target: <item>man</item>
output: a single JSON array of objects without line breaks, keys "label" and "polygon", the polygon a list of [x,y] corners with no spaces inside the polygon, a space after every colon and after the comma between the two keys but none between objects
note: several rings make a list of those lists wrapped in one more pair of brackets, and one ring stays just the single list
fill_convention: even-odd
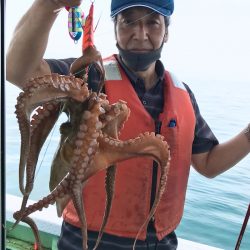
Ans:
[{"label": "man", "polygon": [[[191,163],[196,170],[206,177],[211,178],[229,169],[250,152],[250,137],[249,126],[229,141],[220,145],[199,112],[199,108],[191,91],[187,85],[179,81],[170,73],[165,70],[160,58],[163,45],[167,42],[169,19],[174,9],[173,0],[146,0],[142,1],[122,0],[111,0],[111,16],[114,20],[115,34],[119,55],[113,55],[105,60],[107,79],[105,83],[105,91],[111,101],[118,99],[126,100],[131,110],[131,117],[126,123],[121,135],[124,138],[132,138],[145,131],[152,131],[164,135],[170,145],[171,153],[171,164],[167,182],[167,187],[160,204],[148,227],[142,232],[136,245],[136,249],[177,249],[177,239],[174,231],[178,225],[182,216],[189,172]],[[110,217],[101,242],[99,249],[107,250],[131,249],[138,230],[145,220],[153,201],[157,185],[157,164],[149,160],[134,159],[120,164],[125,167],[118,167],[116,179],[114,200]],[[50,30],[61,8],[65,6],[78,6],[82,1],[58,0],[35,0],[34,3],[18,24],[7,54],[7,79],[22,89],[29,78],[55,72],[62,74],[69,74],[70,66],[74,59],[56,60],[44,60],[43,56],[45,51]],[[93,248],[102,221],[105,197],[103,190],[104,173],[100,173],[89,181],[83,192],[89,232],[89,248]],[[70,249],[81,249],[82,243],[80,225],[71,202],[64,211],[64,221],[58,246],[59,250]],[[95,89],[99,78],[93,66],[89,73],[89,87]],[[39,29],[39,36],[34,35]],[[110,66],[114,71],[110,72]]]}]

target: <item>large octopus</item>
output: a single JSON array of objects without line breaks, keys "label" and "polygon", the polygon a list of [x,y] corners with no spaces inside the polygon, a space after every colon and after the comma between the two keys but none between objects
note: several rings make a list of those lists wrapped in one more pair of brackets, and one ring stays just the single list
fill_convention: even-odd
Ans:
[{"label": "large octopus", "polygon": [[[102,76],[99,90],[95,92],[89,90],[86,81],[72,75],[68,76],[53,74],[30,79],[26,86],[20,94],[17,100],[16,111],[21,137],[21,144],[19,170],[19,186],[23,196],[23,200],[20,210],[14,213],[15,223],[12,228],[21,221],[26,222],[32,229],[39,249],[43,249],[39,237],[38,230],[35,223],[28,215],[49,205],[56,203],[57,213],[59,218],[71,198],[80,220],[83,240],[82,246],[84,250],[88,250],[87,241],[87,226],[82,197],[82,190],[90,177],[102,170],[106,170],[106,177],[105,186],[107,197],[103,220],[95,248],[96,249],[100,241],[111,210],[112,200],[114,192],[115,170],[115,163],[135,157],[149,157],[158,162],[161,169],[161,176],[154,203],[145,222],[138,230],[137,239],[141,231],[149,222],[155,212],[165,188],[170,158],[168,145],[162,136],[154,133],[144,133],[135,138],[125,141],[119,140],[119,134],[129,116],[130,111],[125,101],[120,100],[116,103],[110,104],[105,94],[100,91],[104,83],[104,71],[100,54],[93,45],[84,50],[84,55],[72,65],[72,72],[80,71],[77,63],[81,62],[81,67],[85,68],[89,65],[95,64]],[[52,163],[50,181],[49,185],[51,193],[34,204],[27,207],[27,201],[33,188],[36,166],[41,149],[48,135],[54,126],[62,111],[68,115],[68,121],[62,124],[60,128],[61,137],[60,142]],[[24,186],[24,176],[26,172],[26,182]]]}]

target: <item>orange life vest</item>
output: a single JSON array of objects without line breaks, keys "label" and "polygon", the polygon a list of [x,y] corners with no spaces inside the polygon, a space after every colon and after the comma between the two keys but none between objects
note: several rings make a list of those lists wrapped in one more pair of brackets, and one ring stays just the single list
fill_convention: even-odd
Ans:
[{"label": "orange life vest", "polygon": [[[183,212],[187,184],[190,168],[192,149],[192,144],[194,137],[195,117],[190,97],[183,84],[176,79],[171,73],[165,71],[164,100],[164,110],[159,119],[162,121],[161,132],[170,146],[171,160],[166,189],[154,216],[156,233],[159,240],[172,231],[177,227],[181,219]],[[150,209],[151,188],[153,167],[152,160],[145,158],[136,158],[116,164],[117,170],[115,184],[115,192],[110,216],[104,232],[118,236],[135,238],[138,231],[146,219]],[[120,139],[123,140],[134,138],[143,132],[150,131],[155,131],[155,125],[154,121],[141,103],[129,80],[117,62],[114,55],[104,60],[106,71],[105,91],[111,104],[121,99],[126,101],[131,113],[129,118],[121,132]],[[90,178],[83,191],[83,197],[85,210],[87,218],[88,229],[94,231],[99,231],[103,218],[106,198],[104,181],[105,177],[105,170]],[[64,220],[76,226],[80,226],[79,220],[71,201],[64,211]],[[146,227],[138,238],[142,240],[146,239]],[[176,127],[170,127],[169,124],[171,120],[176,120]],[[160,169],[158,172],[158,182],[160,175]]]}]

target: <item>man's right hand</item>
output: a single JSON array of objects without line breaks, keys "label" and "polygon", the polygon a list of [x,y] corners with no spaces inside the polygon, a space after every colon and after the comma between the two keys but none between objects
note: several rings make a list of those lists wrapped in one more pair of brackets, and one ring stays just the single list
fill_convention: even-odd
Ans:
[{"label": "man's right hand", "polygon": [[57,8],[61,8],[66,6],[73,7],[81,5],[82,1],[83,0],[49,0],[54,4],[55,4]]}]

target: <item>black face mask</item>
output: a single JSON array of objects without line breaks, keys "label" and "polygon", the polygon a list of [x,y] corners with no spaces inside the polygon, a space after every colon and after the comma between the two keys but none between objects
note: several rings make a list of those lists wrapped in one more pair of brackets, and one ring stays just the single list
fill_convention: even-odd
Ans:
[{"label": "black face mask", "polygon": [[153,50],[149,52],[145,53],[140,53],[132,52],[122,49],[117,43],[116,45],[119,51],[119,54],[124,62],[128,67],[136,72],[139,71],[144,71],[148,69],[151,64],[161,58],[161,53],[163,46],[163,42],[161,46],[159,49]]}]

